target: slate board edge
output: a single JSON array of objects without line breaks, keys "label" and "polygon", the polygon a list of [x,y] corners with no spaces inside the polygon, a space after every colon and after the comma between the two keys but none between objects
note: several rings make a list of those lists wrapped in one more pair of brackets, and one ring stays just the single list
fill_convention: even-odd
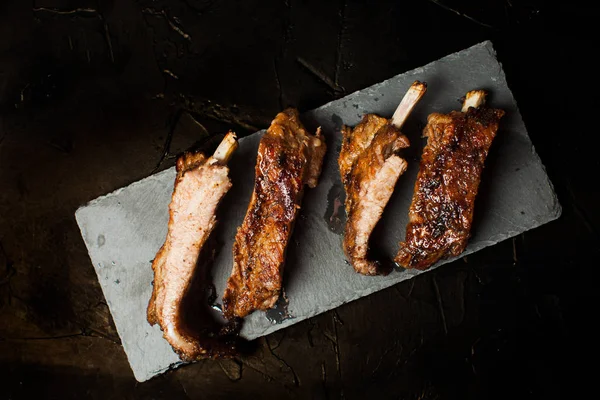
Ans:
[{"label": "slate board edge", "polygon": [[[91,241],[84,239],[87,237],[83,227],[84,225],[80,219],[88,208],[97,204],[105,198],[113,196],[130,187],[135,187],[136,184],[139,184],[146,179],[153,178],[160,174],[167,172],[163,171],[161,172],[138,181],[95,199],[78,208],[75,213],[75,218],[80,230],[81,235],[89,255],[91,252]],[[139,382],[144,382],[171,369],[173,369],[183,364],[182,362],[177,362],[161,369],[144,374],[140,374],[138,369],[133,367],[134,363],[130,357],[131,353],[127,342],[121,339],[123,334],[120,328],[120,324],[115,322],[114,324],[126,356],[135,378]],[[114,322],[114,313],[112,307],[112,303],[108,300],[99,270],[92,264],[93,268],[95,272],[108,307]],[[90,259],[92,263],[94,262]]]},{"label": "slate board edge", "polygon": [[[495,60],[497,60],[501,68],[501,76],[506,84],[507,83],[504,71],[502,67],[502,63],[498,60],[496,52],[491,41],[492,40],[486,40],[466,48],[446,55],[421,66],[402,72],[382,81],[361,89],[359,89],[341,98],[335,99],[312,110],[307,111],[306,114],[325,109],[333,105],[333,103],[337,102],[343,99],[347,99],[360,94],[365,91],[373,91],[389,83],[394,81],[399,77],[403,75],[417,75],[434,64],[442,61],[461,57],[464,53],[469,53],[479,48],[485,48]],[[507,86],[512,96],[512,91],[508,85]]]},{"label": "slate board edge", "polygon": [[[92,251],[91,246],[91,241],[88,246],[87,234],[84,231],[84,225],[81,219],[87,208],[96,204],[104,198],[111,196],[116,193],[125,188],[121,188],[121,189],[103,196],[101,196],[81,206],[75,211],[75,218],[78,225],[83,240],[89,255],[91,256]],[[139,376],[136,368],[133,368],[133,365],[128,345],[121,339],[123,333],[121,332],[119,324],[115,323],[114,324],[122,346],[129,364],[137,381],[142,382],[150,378],[152,376]],[[90,259],[95,273],[97,277],[104,297],[114,323],[114,321],[114,312],[110,301],[108,301],[104,286],[101,282],[101,278],[99,271],[93,263],[93,259]]]},{"label": "slate board edge", "polygon": [[97,205],[103,200],[107,198],[113,197],[124,191],[142,184],[149,180],[154,180],[165,174],[167,174],[172,171],[175,167],[174,166],[164,170],[135,181],[128,185],[124,186],[106,194],[100,196],[84,204],[77,208],[75,212],[75,217],[79,223],[78,215],[88,207]]},{"label": "slate board edge", "polygon": [[[553,207],[556,212],[555,216],[547,221],[546,222],[550,222],[558,218],[562,215],[562,208],[552,182],[548,174],[545,166],[535,148],[524,120],[520,111],[519,105],[517,100],[514,96],[510,84],[506,78],[506,74],[503,67],[502,62],[498,59],[496,50],[495,50],[491,41],[487,40],[479,44],[486,47],[494,59],[496,59],[500,67],[500,72],[499,74],[504,84],[508,89],[512,97],[516,112],[516,116],[518,117],[519,121],[525,128],[527,132],[527,138],[531,144],[531,153],[534,158],[539,164],[546,178],[546,181],[549,186],[550,190],[553,195],[554,202]],[[540,224],[528,230],[530,230],[535,228],[543,224]],[[476,45],[472,47],[479,46]]]}]

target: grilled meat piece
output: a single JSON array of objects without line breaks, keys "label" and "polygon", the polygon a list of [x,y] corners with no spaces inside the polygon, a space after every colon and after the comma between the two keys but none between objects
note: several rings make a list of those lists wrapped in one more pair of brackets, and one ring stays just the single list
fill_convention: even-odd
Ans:
[{"label": "grilled meat piece", "polygon": [[406,229],[405,241],[400,243],[400,250],[395,258],[395,262],[406,268],[426,269],[442,258],[460,255],[466,247],[470,233],[473,218],[474,204],[487,154],[498,129],[500,119],[504,114],[504,110],[482,107],[487,92],[480,90],[468,92],[461,112],[453,111],[448,114],[433,113],[429,117],[423,134],[429,139],[423,152],[412,201],[409,211],[409,222]]},{"label": "grilled meat piece", "polygon": [[201,153],[186,153],[179,158],[176,165],[177,174],[169,210],[168,231],[165,242],[158,252],[152,264],[154,272],[153,292],[147,310],[147,320],[152,325],[159,323],[165,338],[184,361],[227,354],[231,352],[230,347],[211,338],[199,338],[196,334],[189,331],[183,322],[182,302],[195,274],[199,255],[202,248],[216,224],[215,214],[218,205],[231,186],[226,163],[237,146],[236,135],[230,132],[225,137],[212,157],[207,158]]},{"label": "grilled meat piece", "polygon": [[379,262],[367,258],[369,238],[392,194],[399,176],[404,173],[407,167],[407,162],[397,155],[398,151],[410,145],[408,138],[399,130],[414,107],[426,90],[426,84],[417,81],[409,89],[391,120],[372,114],[365,115],[360,123],[353,129],[346,126],[342,127],[343,141],[338,161],[342,182],[346,193],[345,208],[347,216],[343,245],[346,256],[356,271],[365,275],[388,274],[390,269],[382,268]]},{"label": "grilled meat piece", "polygon": [[244,317],[255,310],[265,310],[272,307],[279,297],[282,285],[283,267],[287,244],[292,234],[294,222],[299,211],[305,184],[312,188],[316,186],[321,169],[326,147],[318,129],[316,135],[312,135],[307,132],[300,121],[298,111],[294,109],[287,109],[277,115],[260,141],[255,172],[255,186],[245,218],[236,235],[233,250],[233,267],[223,298],[224,313],[227,318]]}]

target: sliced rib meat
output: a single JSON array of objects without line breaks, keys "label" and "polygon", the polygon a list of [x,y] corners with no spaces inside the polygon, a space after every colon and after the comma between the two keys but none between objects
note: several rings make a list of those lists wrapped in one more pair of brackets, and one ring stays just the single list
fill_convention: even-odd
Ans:
[{"label": "sliced rib meat", "polygon": [[356,271],[365,275],[387,274],[389,270],[381,267],[378,261],[368,259],[369,238],[392,194],[399,176],[404,173],[407,167],[407,162],[397,154],[402,148],[410,147],[409,139],[399,131],[408,116],[426,90],[426,84],[416,81],[408,90],[391,120],[372,114],[366,114],[358,125],[353,128],[342,126],[343,141],[338,161],[342,182],[346,193],[345,208],[347,216],[343,245],[346,256]]},{"label": "sliced rib meat", "polygon": [[212,157],[207,158],[201,153],[186,153],[177,160],[176,168],[177,172],[169,213],[168,231],[165,242],[158,252],[152,264],[154,272],[154,287],[147,311],[147,319],[151,325],[158,323],[163,331],[163,335],[184,361],[230,353],[231,348],[211,337],[198,337],[198,333],[190,332],[183,322],[182,302],[189,288],[195,273],[200,252],[216,224],[215,216],[218,205],[231,186],[226,163],[237,146],[235,135],[230,132],[225,137]]},{"label": "sliced rib meat", "polygon": [[307,132],[300,121],[298,111],[294,109],[287,109],[277,115],[260,141],[255,171],[255,186],[244,220],[236,235],[233,250],[233,267],[223,298],[224,311],[227,318],[244,317],[255,310],[265,310],[272,307],[279,297],[282,285],[283,268],[286,250],[300,206],[305,186],[316,187],[326,148],[318,128],[316,135],[312,135]]},{"label": "sliced rib meat", "polygon": [[473,217],[475,199],[486,157],[499,126],[499,121],[504,114],[503,110],[484,107],[486,92],[481,90],[467,92],[461,113],[455,110],[447,114],[434,113],[430,115],[423,134],[429,139],[423,152],[410,209],[405,241],[400,243],[400,249],[395,259],[396,262],[406,268],[426,269],[442,258],[460,255],[466,247],[470,233]]}]

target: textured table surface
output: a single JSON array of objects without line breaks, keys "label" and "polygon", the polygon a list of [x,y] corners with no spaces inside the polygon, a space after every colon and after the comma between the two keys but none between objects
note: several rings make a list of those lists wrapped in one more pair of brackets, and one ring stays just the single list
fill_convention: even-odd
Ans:
[{"label": "textured table surface", "polygon": [[[582,101],[592,93],[596,67],[589,57],[596,44],[592,9],[566,2],[475,0],[380,1],[178,0],[5,0],[0,2],[0,375],[0,399],[80,399],[301,398],[320,399],[389,398],[416,399],[540,399],[585,398],[595,391],[596,371],[587,365],[600,354],[593,318],[597,314],[600,194],[592,174],[600,167],[593,129],[594,102]],[[78,206],[173,166],[177,154],[233,127],[243,137],[265,128],[281,108],[294,105],[304,113],[488,39],[492,41],[536,152],[540,156],[563,208],[561,218],[409,279],[253,340],[248,353],[230,360],[206,360],[178,368],[141,383],[136,380],[75,217]],[[413,138],[421,128],[417,120],[406,129]],[[504,143],[499,138],[490,160],[497,159]]]},{"label": "textured table surface", "polygon": [[[532,145],[491,43],[485,42],[327,104],[304,115],[307,126],[321,126],[328,148],[319,184],[315,189],[307,191],[288,251],[283,287],[288,298],[287,317],[277,324],[264,312],[255,312],[245,319],[240,336],[252,340],[418,275],[418,270],[395,270],[389,276],[367,277],[355,273],[346,262],[341,245],[341,228],[334,222],[333,201],[341,196],[337,156],[341,143],[340,124],[356,125],[364,113],[375,113],[389,118],[410,84],[416,80],[428,82],[428,91],[404,129],[412,144],[412,152],[405,154],[411,166],[403,176],[386,210],[373,242],[386,257],[392,258],[404,233],[422,145],[420,128],[430,112],[447,112],[461,106],[457,100],[468,91],[477,88],[486,88],[490,93],[490,105],[506,111],[484,175],[471,239],[464,256],[558,218],[561,209],[543,166]],[[137,380],[144,381],[176,364],[179,359],[164,339],[158,326],[151,327],[146,321],[145,312],[152,289],[151,261],[164,241],[168,219],[168,208],[176,172],[171,168],[95,200],[77,210],[77,220],[128,358]],[[240,145],[230,163],[233,187],[223,202],[215,235],[218,253],[211,271],[220,301],[232,264],[232,246],[236,231],[244,217],[254,184],[253,168],[262,131],[240,139]]]}]

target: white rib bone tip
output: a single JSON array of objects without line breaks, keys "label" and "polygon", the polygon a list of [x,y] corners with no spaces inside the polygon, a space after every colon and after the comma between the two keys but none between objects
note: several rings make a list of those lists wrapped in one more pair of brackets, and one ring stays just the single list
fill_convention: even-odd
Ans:
[{"label": "white rib bone tip", "polygon": [[404,96],[402,100],[394,113],[391,121],[394,126],[400,129],[403,125],[413,109],[425,93],[427,89],[427,85],[425,82],[415,81],[410,87]]},{"label": "white rib bone tip", "polygon": [[219,163],[226,164],[235,150],[236,150],[238,146],[236,134],[230,131],[227,134],[221,142],[216,150],[213,155],[213,158],[219,162]]},{"label": "white rib bone tip", "polygon": [[462,108],[461,112],[467,112],[470,107],[477,108],[485,103],[486,95],[487,97],[487,92],[483,90],[475,90],[469,91],[466,95]]}]

